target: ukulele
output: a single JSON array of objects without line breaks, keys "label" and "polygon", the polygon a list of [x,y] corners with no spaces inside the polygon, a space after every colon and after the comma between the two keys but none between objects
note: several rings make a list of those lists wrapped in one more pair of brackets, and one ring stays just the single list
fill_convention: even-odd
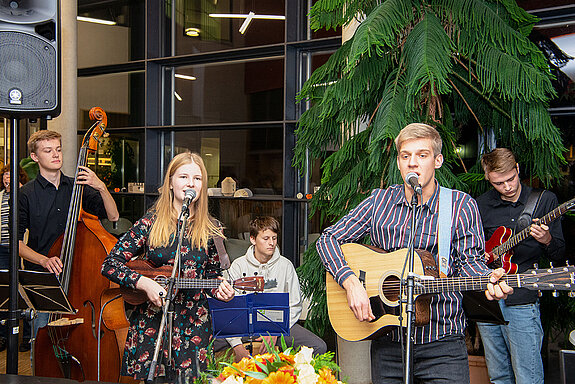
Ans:
[{"label": "ukulele", "polygon": [[[135,271],[145,276],[154,280],[163,287],[167,288],[172,271],[173,266],[169,264],[158,267],[154,267],[152,264],[145,260],[136,259],[129,262],[126,265]],[[176,289],[213,289],[218,288],[222,280],[218,279],[186,278],[178,278]],[[251,277],[245,277],[235,280],[227,280],[234,288],[244,291],[263,292],[265,283],[263,276],[253,276]],[[125,287],[121,287],[120,290],[125,302],[134,305],[138,305],[147,301],[147,295],[145,291]]]}]

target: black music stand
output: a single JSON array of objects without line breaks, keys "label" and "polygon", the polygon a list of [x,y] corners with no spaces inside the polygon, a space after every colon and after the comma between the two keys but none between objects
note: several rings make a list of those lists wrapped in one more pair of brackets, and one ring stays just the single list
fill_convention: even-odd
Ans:
[{"label": "black music stand", "polygon": [[228,302],[224,302],[208,297],[208,301],[212,319],[212,325],[215,338],[244,337],[249,337],[250,341],[255,335],[272,336],[289,335],[289,322],[290,318],[289,297],[289,293],[259,293],[237,296]]},{"label": "black music stand", "polygon": [[[76,310],[72,306],[62,288],[55,274],[47,272],[24,270],[19,270],[18,275],[19,285],[18,290],[19,294],[18,305],[18,310],[24,310],[30,308],[37,312],[46,312],[64,314],[75,314]],[[9,270],[0,270],[0,311],[8,311],[9,285]]]}]

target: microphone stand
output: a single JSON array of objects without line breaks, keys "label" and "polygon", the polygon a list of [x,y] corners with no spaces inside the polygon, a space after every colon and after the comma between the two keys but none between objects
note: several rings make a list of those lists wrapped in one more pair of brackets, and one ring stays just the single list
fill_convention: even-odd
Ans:
[{"label": "microphone stand", "polygon": [[[176,278],[176,274],[179,273],[180,257],[183,237],[187,220],[189,216],[189,210],[186,206],[182,211],[179,217],[177,226],[178,238],[178,242],[171,276],[168,283],[166,299],[162,308],[162,316],[160,325],[158,331],[158,336],[156,342],[152,361],[146,382],[151,383],[153,382],[158,361],[159,353],[162,345],[168,314],[168,309],[177,293]],[[171,343],[171,338],[167,341]],[[172,324],[171,319],[168,323]]]},{"label": "microphone stand", "polygon": [[[414,190],[411,201],[412,216],[411,221],[411,231],[408,246],[408,255],[407,253],[409,267],[406,282],[407,293],[406,291],[407,300],[405,312],[407,316],[407,328],[406,332],[407,336],[406,344],[405,359],[404,384],[411,384],[413,381],[413,351],[414,335],[415,313],[414,286],[414,280],[415,276],[414,272],[414,259],[415,255],[414,244],[417,220],[418,206],[418,195],[421,196]],[[402,294],[400,291],[400,298]]]}]

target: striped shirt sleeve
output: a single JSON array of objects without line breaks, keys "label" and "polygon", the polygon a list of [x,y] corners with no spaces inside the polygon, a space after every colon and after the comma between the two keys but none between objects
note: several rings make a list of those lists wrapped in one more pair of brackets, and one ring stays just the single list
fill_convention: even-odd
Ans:
[{"label": "striped shirt sleeve", "polygon": [[374,190],[369,197],[365,199],[355,208],[333,225],[324,230],[317,242],[316,247],[324,265],[340,285],[349,277],[353,274],[346,261],[342,253],[340,245],[345,243],[354,242],[363,237],[371,231],[372,221],[372,214],[375,196],[380,190]]}]

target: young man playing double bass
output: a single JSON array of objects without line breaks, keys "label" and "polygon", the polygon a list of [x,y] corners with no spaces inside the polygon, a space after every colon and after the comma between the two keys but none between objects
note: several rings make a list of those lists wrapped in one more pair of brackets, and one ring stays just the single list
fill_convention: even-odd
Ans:
[{"label": "young man playing double bass", "polygon": [[[385,189],[376,189],[352,211],[323,232],[317,243],[317,249],[327,269],[345,290],[349,307],[359,321],[370,321],[375,319],[366,290],[359,279],[348,265],[341,249],[341,244],[360,241],[369,234],[372,245],[390,252],[407,247],[410,235],[411,215],[410,203],[414,191],[407,181],[402,185],[393,185]],[[470,381],[466,346],[463,334],[466,325],[461,292],[431,294],[430,308],[430,323],[415,327],[413,355],[414,359],[413,372],[415,378],[422,382],[462,384]],[[408,173],[415,172],[422,190],[420,203],[421,207],[413,248],[429,251],[438,262],[438,245],[439,212],[440,200],[439,186],[435,178],[435,172],[443,163],[441,136],[433,127],[425,124],[411,124],[402,129],[395,141],[398,154],[397,165],[405,181]],[[448,276],[471,276],[492,274],[485,293],[488,299],[498,299],[506,297],[513,290],[504,282],[497,282],[503,274],[503,268],[491,272],[483,262],[484,239],[477,204],[468,194],[455,190],[448,190],[452,202],[446,210],[451,210],[451,250],[449,259],[445,263]],[[372,341],[371,352],[372,382],[376,384],[402,383],[404,372],[399,328],[395,326],[392,331]],[[381,254],[382,261],[393,254]],[[400,270],[404,260],[397,260]]]},{"label": "young man playing double bass", "polygon": [[[42,271],[46,270],[58,274],[62,271],[62,262],[58,256],[50,257],[46,256],[54,243],[64,232],[75,179],[64,175],[61,171],[63,158],[61,144],[61,135],[55,131],[41,130],[31,135],[27,143],[30,156],[39,166],[39,172],[36,178],[23,186],[19,193],[19,254],[24,260],[25,269]],[[114,200],[104,184],[93,171],[86,167],[81,166],[76,183],[84,185],[82,201],[82,205],[84,210],[101,218],[107,218],[111,221],[118,221],[119,214]],[[46,325],[47,316],[39,316],[35,324],[36,329]],[[27,245],[22,240],[26,229],[30,230]],[[22,344],[21,349],[26,350],[29,346]]]},{"label": "young man playing double bass", "polygon": [[[538,219],[550,212],[559,205],[555,194],[546,190],[538,191],[520,182],[519,167],[511,150],[504,148],[496,148],[491,152],[482,156],[481,163],[485,173],[485,177],[494,188],[477,198],[486,239],[490,239],[498,227],[505,227],[516,233],[529,226],[529,236],[513,248],[513,255],[510,261],[518,266],[518,273],[524,272],[538,263],[541,257],[545,256],[552,261],[563,261],[565,246],[560,220],[553,221],[547,225],[538,223]],[[491,382],[495,384],[536,384],[545,382],[541,354],[543,335],[537,291],[518,287],[513,296],[499,302],[504,319],[509,322],[506,326],[483,323],[478,324],[485,351],[486,361]],[[535,192],[534,198],[530,196]]]}]

